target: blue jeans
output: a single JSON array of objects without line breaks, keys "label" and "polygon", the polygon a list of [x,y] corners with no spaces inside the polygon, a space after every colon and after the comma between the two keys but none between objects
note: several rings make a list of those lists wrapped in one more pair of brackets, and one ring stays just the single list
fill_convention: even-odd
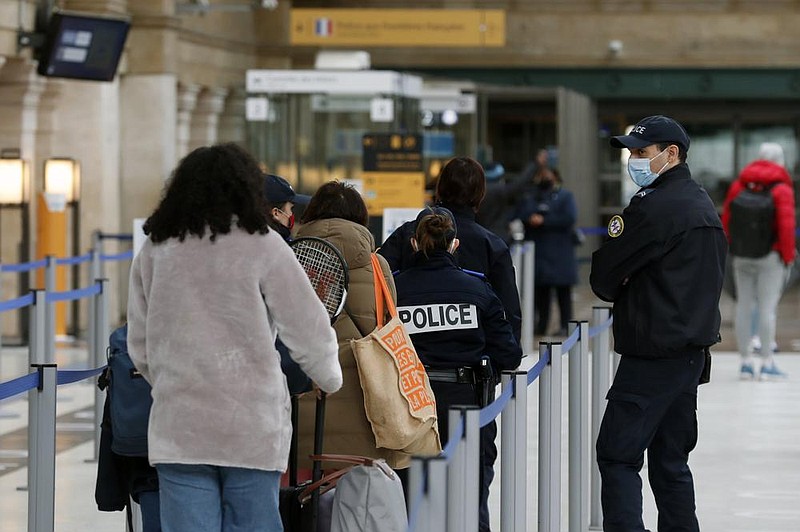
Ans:
[{"label": "blue jeans", "polygon": [[160,486],[160,507],[163,532],[221,532],[283,532],[279,511],[279,494],[280,472],[206,465],[156,464]]}]

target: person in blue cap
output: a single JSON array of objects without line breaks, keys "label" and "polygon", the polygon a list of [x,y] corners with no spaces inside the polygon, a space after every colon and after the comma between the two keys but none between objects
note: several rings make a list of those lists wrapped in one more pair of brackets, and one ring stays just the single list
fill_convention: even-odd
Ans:
[{"label": "person in blue cap", "polygon": [[271,228],[276,230],[288,242],[291,238],[291,231],[294,227],[295,217],[293,209],[296,204],[307,205],[310,199],[307,195],[296,194],[291,184],[282,177],[272,174],[264,174],[264,192],[269,208],[269,224]]},{"label": "person in blue cap", "polygon": [[[295,204],[307,205],[310,197],[305,195],[296,194],[291,185],[282,177],[272,174],[264,174],[264,193],[268,207],[268,225],[284,238],[287,242],[291,240],[291,232],[294,226],[295,218],[293,210]],[[283,343],[280,338],[276,338],[275,346],[281,356],[281,368],[286,377],[289,392],[293,395],[299,395],[312,389],[312,382],[295,361],[291,357],[288,349]]]},{"label": "person in blue cap", "polygon": [[727,242],[717,210],[705,190],[693,180],[686,161],[690,140],[682,125],[667,116],[650,116],[639,121],[628,135],[615,136],[609,141],[613,147],[629,149],[628,173],[639,189],[621,215],[613,216],[608,225],[608,239],[592,256],[590,287],[600,299],[613,303],[614,349],[622,358],[607,398],[608,402],[595,447],[603,487],[600,488],[605,532],[643,532],[641,471],[646,450],[648,458],[648,476],[658,509],[658,531],[700,531],[696,515],[693,479],[687,460],[697,441],[697,387],[710,378],[710,346],[719,341],[720,318],[719,300],[723,282]]}]

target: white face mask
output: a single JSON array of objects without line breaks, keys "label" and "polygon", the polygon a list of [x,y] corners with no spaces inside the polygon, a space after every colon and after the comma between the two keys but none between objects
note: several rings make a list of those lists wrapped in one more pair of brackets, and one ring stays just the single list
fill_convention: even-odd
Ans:
[{"label": "white face mask", "polygon": [[628,173],[635,184],[640,187],[645,187],[651,184],[660,174],[669,163],[668,159],[658,172],[653,172],[650,167],[651,162],[667,151],[668,147],[650,159],[629,157],[628,164]]}]

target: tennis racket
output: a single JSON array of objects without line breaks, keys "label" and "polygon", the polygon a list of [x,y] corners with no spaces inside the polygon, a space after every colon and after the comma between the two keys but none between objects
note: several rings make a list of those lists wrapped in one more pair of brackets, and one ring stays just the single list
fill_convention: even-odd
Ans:
[{"label": "tennis racket", "polygon": [[306,273],[317,295],[325,307],[332,321],[341,313],[346,300],[349,281],[348,265],[337,248],[325,240],[313,237],[301,237],[289,243],[298,261]]}]

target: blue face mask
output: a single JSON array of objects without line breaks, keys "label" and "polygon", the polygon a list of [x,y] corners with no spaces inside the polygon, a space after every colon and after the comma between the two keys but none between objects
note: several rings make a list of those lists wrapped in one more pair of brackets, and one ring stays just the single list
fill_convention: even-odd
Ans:
[{"label": "blue face mask", "polygon": [[629,157],[628,164],[628,173],[635,184],[640,187],[645,187],[651,184],[660,174],[669,163],[669,161],[666,162],[658,172],[653,172],[650,166],[651,162],[665,152],[667,148],[651,159]]}]

